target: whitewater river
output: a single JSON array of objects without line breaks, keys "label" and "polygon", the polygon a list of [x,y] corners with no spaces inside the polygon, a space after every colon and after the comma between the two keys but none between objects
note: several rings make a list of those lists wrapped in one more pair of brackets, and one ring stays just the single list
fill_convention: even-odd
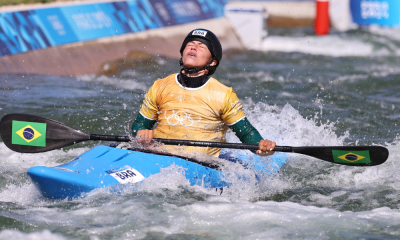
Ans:
[{"label": "whitewater river", "polygon": [[[222,194],[197,186],[191,186],[178,168],[169,168],[141,183],[128,186],[121,194],[112,193],[107,189],[93,191],[84,197],[71,200],[50,200],[42,197],[28,179],[26,172],[32,166],[55,166],[69,161],[96,145],[108,143],[88,142],[42,154],[23,154],[12,152],[0,141],[0,239],[226,239],[400,239],[400,125],[400,64],[400,31],[376,28],[320,37],[313,36],[311,28],[293,30],[273,29],[263,46],[264,52],[238,51],[226,53],[215,75],[221,82],[234,88],[243,104],[246,115],[264,137],[276,141],[278,145],[301,146],[342,145],[380,145],[389,148],[390,156],[386,163],[373,167],[352,167],[331,164],[314,158],[292,154],[277,176],[262,179],[260,183],[238,181]],[[145,93],[155,80],[178,71],[178,61],[159,57],[156,61],[143,63],[112,77],[100,76],[59,77],[28,75],[0,75],[0,117],[13,112],[34,114],[53,119],[90,133],[125,135],[129,133],[130,126],[137,114]],[[236,136],[229,132],[227,141],[238,142]]]}]

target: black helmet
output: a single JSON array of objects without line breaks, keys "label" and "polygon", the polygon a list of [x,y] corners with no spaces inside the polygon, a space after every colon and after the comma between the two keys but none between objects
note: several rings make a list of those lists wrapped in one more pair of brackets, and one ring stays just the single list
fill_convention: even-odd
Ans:
[{"label": "black helmet", "polygon": [[[183,51],[188,43],[192,41],[199,41],[205,44],[208,48],[211,53],[213,59],[211,61],[205,68],[186,68],[183,64],[182,59],[181,57],[180,64],[180,65],[184,67],[186,71],[191,72],[197,72],[206,69],[210,70],[209,71],[208,75],[212,75],[215,71],[219,64],[222,58],[222,47],[218,39],[214,33],[206,29],[195,29],[190,32],[184,40],[182,45],[180,49],[181,56],[182,58]],[[210,65],[213,60],[217,60],[217,64],[214,66],[210,66]]]}]

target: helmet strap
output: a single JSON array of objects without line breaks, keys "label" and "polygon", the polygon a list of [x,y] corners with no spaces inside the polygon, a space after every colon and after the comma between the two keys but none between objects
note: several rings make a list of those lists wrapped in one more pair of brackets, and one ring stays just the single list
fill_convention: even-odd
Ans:
[{"label": "helmet strap", "polygon": [[206,75],[202,75],[197,77],[189,77],[181,72],[184,70],[182,68],[180,75],[179,73],[179,78],[182,85],[187,88],[198,88],[204,85],[208,81],[210,77]]},{"label": "helmet strap", "polygon": [[197,73],[203,70],[209,70],[208,74],[206,75],[212,75],[215,71],[216,67],[215,66],[211,66],[211,64],[215,59],[214,57],[206,66],[199,68],[191,68],[187,67],[183,64],[182,57],[181,57],[180,61],[180,65],[185,72],[185,74],[192,74]]}]

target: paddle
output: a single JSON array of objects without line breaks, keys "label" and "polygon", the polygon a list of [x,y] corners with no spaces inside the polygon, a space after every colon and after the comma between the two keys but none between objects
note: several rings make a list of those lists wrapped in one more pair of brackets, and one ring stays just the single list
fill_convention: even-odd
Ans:
[{"label": "paddle", "polygon": [[[28,153],[35,153],[48,151],[59,148],[65,147],[82,141],[91,140],[100,140],[122,142],[128,142],[132,140],[130,136],[101,135],[97,134],[90,134],[53,120],[33,115],[25,114],[10,114],[3,117],[0,122],[0,126],[1,136],[6,146],[12,150],[17,152]],[[374,166],[384,163],[390,154],[386,148],[379,146],[338,146],[302,147],[276,146],[274,151],[279,152],[289,152],[303,154],[336,164],[355,166]],[[227,148],[236,149],[258,150],[258,145],[246,144],[181,140],[167,139],[153,139],[167,145],[179,145],[205,147]]]}]

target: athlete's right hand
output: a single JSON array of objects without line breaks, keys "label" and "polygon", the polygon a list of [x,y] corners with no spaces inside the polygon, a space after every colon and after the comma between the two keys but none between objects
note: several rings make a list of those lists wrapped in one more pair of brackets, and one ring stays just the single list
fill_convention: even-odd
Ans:
[{"label": "athlete's right hand", "polygon": [[139,130],[137,134],[136,140],[143,144],[148,143],[150,143],[153,138],[153,131],[151,130],[147,130],[147,129],[145,130]]}]

